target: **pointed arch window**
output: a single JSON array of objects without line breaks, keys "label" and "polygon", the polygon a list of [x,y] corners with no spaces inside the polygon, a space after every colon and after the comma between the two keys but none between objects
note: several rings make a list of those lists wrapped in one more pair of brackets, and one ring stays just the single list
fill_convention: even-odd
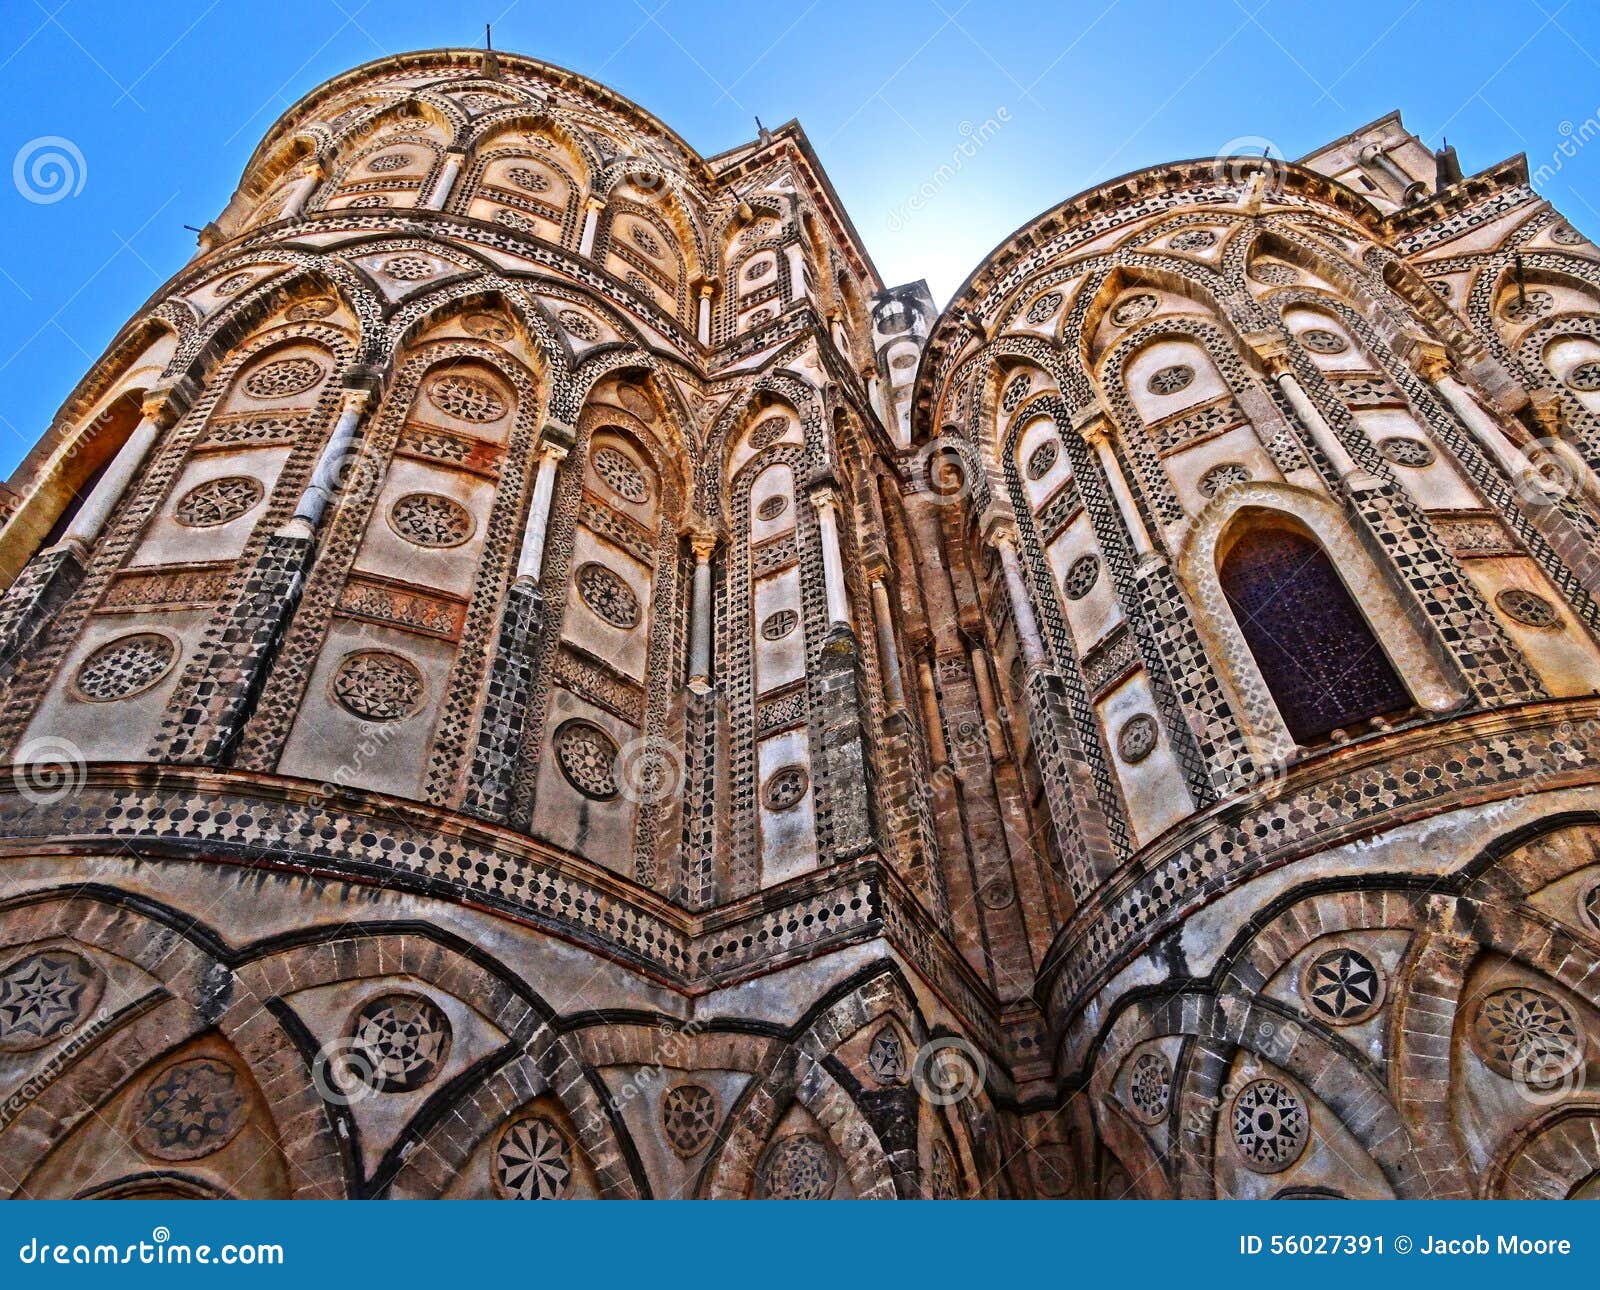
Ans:
[{"label": "pointed arch window", "polygon": [[1323,548],[1307,536],[1289,529],[1272,527],[1247,530],[1229,549],[1218,571],[1225,596],[1291,735],[1301,744],[1314,743],[1332,731],[1412,707],[1412,699]]}]

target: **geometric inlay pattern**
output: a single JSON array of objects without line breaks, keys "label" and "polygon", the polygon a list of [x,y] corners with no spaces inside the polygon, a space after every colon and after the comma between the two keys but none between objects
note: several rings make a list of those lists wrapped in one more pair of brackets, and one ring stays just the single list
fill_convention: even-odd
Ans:
[{"label": "geometric inlay pattern", "polygon": [[502,1198],[528,1200],[562,1199],[568,1196],[572,1175],[571,1153],[566,1138],[550,1120],[541,1115],[517,1119],[503,1131],[496,1145],[493,1160],[493,1176],[496,1191]]},{"label": "geometric inlay pattern", "polygon": [[1029,323],[1037,325],[1043,323],[1053,316],[1062,304],[1063,296],[1058,292],[1048,292],[1035,299],[1029,307],[1026,316]]},{"label": "geometric inlay pattern", "polygon": [[449,1052],[453,1032],[446,1016],[429,998],[415,994],[398,992],[381,995],[359,1008],[351,1027],[352,1055],[360,1054],[353,1063],[362,1081],[374,1092],[407,1092],[422,1087],[437,1075]]},{"label": "geometric inlay pattern", "polygon": [[1184,364],[1173,364],[1158,370],[1148,380],[1148,388],[1150,392],[1159,395],[1171,395],[1184,389],[1194,380],[1194,368]]},{"label": "geometric inlay pattern", "polygon": [[138,1101],[135,1143],[143,1153],[162,1159],[177,1161],[196,1159],[222,1149],[238,1132],[247,1120],[247,1100],[238,1074],[229,1064],[210,1058],[197,1058],[170,1065],[151,1080]]},{"label": "geometric inlay pattern", "polygon": [[761,1171],[761,1180],[768,1195],[773,1199],[788,1200],[812,1200],[826,1198],[832,1191],[835,1173],[832,1158],[825,1144],[815,1136],[808,1134],[793,1134],[780,1139],[768,1152]]},{"label": "geometric inlay pattern", "polygon": [[179,500],[174,511],[174,520],[187,527],[212,527],[227,523],[253,509],[264,495],[263,485],[257,480],[246,476],[231,476],[211,480],[192,489]]},{"label": "geometric inlay pattern", "polygon": [[332,680],[331,689],[338,702],[355,715],[369,721],[390,721],[403,719],[415,713],[420,705],[424,688],[423,678],[417,668],[402,656],[387,651],[365,650],[346,655],[339,665]]},{"label": "geometric inlay pattern", "polygon": [[798,624],[799,618],[797,612],[791,609],[780,609],[767,616],[761,626],[761,634],[764,639],[771,641],[781,639],[791,633]]},{"label": "geometric inlay pattern", "polygon": [[460,545],[472,535],[473,521],[468,511],[453,499],[437,494],[413,493],[402,497],[393,504],[389,514],[390,525],[401,537],[418,546],[430,548],[446,548]]},{"label": "geometric inlay pattern", "polygon": [[1170,1062],[1164,1053],[1152,1050],[1142,1053],[1135,1061],[1129,1078],[1128,1091],[1134,1112],[1146,1123],[1159,1123],[1167,1117],[1170,1107],[1172,1080],[1173,1073]]},{"label": "geometric inlay pattern", "polygon": [[1158,742],[1158,726],[1154,718],[1148,714],[1137,714],[1122,726],[1117,742],[1118,753],[1125,762],[1135,764],[1144,760],[1154,751]]},{"label": "geometric inlay pattern", "polygon": [[1488,1066],[1502,1076],[1537,1087],[1558,1083],[1578,1068],[1584,1057],[1584,1037],[1573,1015],[1563,1003],[1546,993],[1525,987],[1514,987],[1493,992],[1478,1003],[1469,1032],[1473,1049]]},{"label": "geometric inlay pattern", "polygon": [[949,1148],[944,1143],[936,1143],[933,1148],[930,1175],[931,1199],[938,1201],[961,1199],[961,1193],[957,1169]]},{"label": "geometric inlay pattern", "polygon": [[1540,628],[1552,627],[1559,624],[1560,618],[1554,605],[1547,599],[1526,589],[1513,587],[1504,589],[1495,598],[1496,605],[1511,618],[1528,626]]},{"label": "geometric inlay pattern", "polygon": [[635,503],[642,503],[649,498],[649,489],[645,476],[636,463],[616,448],[605,446],[594,453],[593,462],[596,473],[613,491],[626,500]]},{"label": "geometric inlay pattern", "polygon": [[176,648],[169,637],[148,631],[124,636],[100,646],[81,665],[74,679],[74,685],[80,697],[97,702],[111,701],[128,697],[148,689],[162,679],[172,667],[176,658]]},{"label": "geometric inlay pattern", "polygon": [[1429,444],[1421,440],[1405,436],[1390,436],[1378,440],[1375,446],[1379,454],[1390,462],[1410,467],[1423,467],[1431,464],[1435,457],[1433,450]]},{"label": "geometric inlay pattern", "polygon": [[1068,599],[1074,601],[1082,599],[1094,586],[1098,580],[1101,566],[1099,558],[1093,554],[1083,554],[1076,558],[1071,564],[1063,581],[1063,589]]},{"label": "geometric inlay pattern", "polygon": [[1298,276],[1294,270],[1287,265],[1274,262],[1259,262],[1250,267],[1249,276],[1259,282],[1269,285],[1289,285],[1298,281]]},{"label": "geometric inlay pattern", "polygon": [[808,788],[808,777],[804,768],[798,765],[790,765],[776,770],[767,780],[763,792],[763,801],[770,811],[782,811],[794,808],[804,799]]},{"label": "geometric inlay pattern", "polygon": [[1309,1139],[1309,1120],[1306,1109],[1298,1095],[1282,1082],[1271,1078],[1259,1078],[1248,1083],[1235,1098],[1232,1110],[1233,1142],[1236,1153],[1246,1167],[1259,1173],[1277,1173],[1295,1163],[1303,1153]]},{"label": "geometric inlay pattern", "polygon": [[295,357],[266,363],[253,371],[244,382],[245,391],[256,398],[270,399],[286,397],[310,389],[323,379],[324,367],[309,357]]},{"label": "geometric inlay pattern", "polygon": [[525,167],[513,167],[504,172],[515,186],[529,192],[544,192],[550,188],[550,180],[546,175]]},{"label": "geometric inlay pattern", "polygon": [[891,1084],[904,1083],[908,1075],[905,1046],[898,1031],[891,1025],[885,1025],[873,1038],[869,1047],[868,1064],[873,1075],[880,1083]]},{"label": "geometric inlay pattern", "polygon": [[98,992],[101,976],[84,958],[70,952],[56,950],[32,954],[9,964],[0,975],[0,1051],[11,1052],[30,1050],[73,1031]]},{"label": "geometric inlay pattern", "polygon": [[572,786],[585,796],[597,800],[607,800],[616,796],[619,790],[616,765],[620,751],[611,736],[595,724],[580,719],[566,722],[556,732],[552,742],[559,768]]},{"label": "geometric inlay pattern", "polygon": [[640,620],[640,603],[634,591],[614,571],[596,562],[588,562],[581,566],[576,575],[575,582],[582,600],[602,620],[620,629],[632,629]]},{"label": "geometric inlay pattern", "polygon": [[1511,296],[1501,310],[1504,317],[1516,324],[1531,321],[1546,314],[1553,308],[1554,300],[1550,292],[1542,290],[1527,290],[1522,297],[1515,295]]},{"label": "geometric inlay pattern", "polygon": [[1349,348],[1348,343],[1343,337],[1332,331],[1319,328],[1313,328],[1300,333],[1298,338],[1303,347],[1312,352],[1324,354],[1335,354],[1343,352]]},{"label": "geometric inlay pattern", "polygon": [[1032,385],[1032,376],[1027,373],[1021,373],[1011,380],[1004,389],[1001,399],[1001,406],[1004,411],[1009,412],[1015,411],[1027,397]]},{"label": "geometric inlay pattern", "polygon": [[1126,298],[1113,308],[1110,315],[1111,322],[1115,325],[1125,327],[1142,320],[1154,312],[1158,304],[1157,296],[1149,293],[1141,293]]},{"label": "geometric inlay pattern", "polygon": [[687,1158],[696,1155],[709,1145],[714,1135],[718,1116],[717,1100],[711,1090],[696,1083],[684,1083],[667,1090],[662,1096],[660,1112],[663,1131],[669,1144],[678,1155]]},{"label": "geometric inlay pattern", "polygon": [[1590,361],[1578,365],[1567,374],[1566,383],[1571,389],[1581,392],[1591,392],[1600,391],[1600,362]]},{"label": "geometric inlay pattern", "polygon": [[1233,485],[1249,482],[1252,477],[1248,469],[1239,463],[1224,462],[1206,471],[1197,482],[1197,491],[1204,497],[1211,498],[1224,489]]},{"label": "geometric inlay pattern", "polygon": [[482,423],[497,420],[505,414],[506,404],[497,392],[485,382],[463,375],[447,375],[432,381],[427,391],[430,402],[444,414],[469,422]]},{"label": "geometric inlay pattern", "polygon": [[1026,467],[1027,476],[1031,480],[1038,480],[1050,471],[1058,459],[1059,453],[1059,441],[1052,437],[1041,442],[1029,455]]},{"label": "geometric inlay pattern", "polygon": [[755,426],[749,437],[749,445],[753,451],[761,451],[772,445],[782,438],[788,429],[789,423],[784,417],[774,416],[763,420]]},{"label": "geometric inlay pattern", "polygon": [[1309,961],[1303,971],[1300,986],[1302,998],[1310,1009],[1322,1019],[1336,1025],[1356,1024],[1374,1015],[1382,1005],[1385,990],[1383,977],[1379,969],[1367,955],[1348,947],[1340,947],[1318,955]]}]

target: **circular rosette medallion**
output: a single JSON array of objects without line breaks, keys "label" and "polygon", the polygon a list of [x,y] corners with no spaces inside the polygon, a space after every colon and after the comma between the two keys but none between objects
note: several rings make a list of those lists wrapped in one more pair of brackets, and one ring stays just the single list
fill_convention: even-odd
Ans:
[{"label": "circular rosette medallion", "polygon": [[496,1193],[503,1198],[527,1200],[564,1199],[570,1194],[572,1175],[571,1151],[566,1138],[553,1122],[541,1115],[517,1119],[503,1131],[495,1147],[493,1163],[493,1177]]},{"label": "circular rosette medallion", "polygon": [[351,1030],[352,1045],[365,1059],[360,1065],[366,1083],[377,1093],[407,1092],[422,1087],[436,1076],[448,1055],[452,1034],[448,1019],[430,999],[414,994],[392,992],[369,1001],[356,1014]]}]

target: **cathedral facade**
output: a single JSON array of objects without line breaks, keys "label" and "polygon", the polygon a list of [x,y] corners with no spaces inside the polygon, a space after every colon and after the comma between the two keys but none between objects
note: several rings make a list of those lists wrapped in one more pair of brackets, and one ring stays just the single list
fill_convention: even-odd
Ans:
[{"label": "cathedral facade", "polygon": [[323,84],[274,124],[193,258],[120,331],[0,496],[0,1193],[17,1197],[1578,1197],[1600,1193],[1600,251],[1533,191],[1521,158],[1469,176],[1386,117],[1298,162],[1224,157],[1144,169],[1071,198],[1003,241],[940,312],[924,285],[886,286],[797,123],[704,158],[656,118],[590,79],[521,56],[450,49],[385,58]]}]

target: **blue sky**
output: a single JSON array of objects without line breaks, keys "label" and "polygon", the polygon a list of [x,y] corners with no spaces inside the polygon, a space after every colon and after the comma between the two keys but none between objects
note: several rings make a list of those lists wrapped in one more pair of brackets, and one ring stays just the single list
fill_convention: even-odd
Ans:
[{"label": "blue sky", "polygon": [[[801,119],[887,281],[927,278],[941,302],[997,242],[1040,211],[1103,179],[1161,161],[1213,154],[1240,137],[1271,141],[1277,154],[1295,157],[1399,106],[1409,127],[1435,146],[1447,134],[1470,172],[1525,150],[1534,169],[1573,148],[1543,191],[1585,231],[1600,231],[1600,5],[1539,0],[1294,3],[1289,0],[1091,0],[1087,3],[961,0],[796,0],[784,5],[697,3],[693,0],[584,0],[576,5],[494,0],[479,8],[418,0],[175,0],[138,6],[101,0],[4,0],[0,45],[0,159],[15,164],[39,138],[66,139],[83,161],[61,199],[29,202],[14,183],[0,186],[0,471],[8,471],[49,424],[61,401],[125,320],[193,253],[192,232],[223,208],[254,145],[281,111],[320,82],[358,63],[408,49],[480,43],[484,21],[493,20],[496,46],[548,60],[601,80],[651,110],[707,155],[751,138],[754,120]],[[912,200],[971,135],[984,140],[955,176],[913,206]]]}]

